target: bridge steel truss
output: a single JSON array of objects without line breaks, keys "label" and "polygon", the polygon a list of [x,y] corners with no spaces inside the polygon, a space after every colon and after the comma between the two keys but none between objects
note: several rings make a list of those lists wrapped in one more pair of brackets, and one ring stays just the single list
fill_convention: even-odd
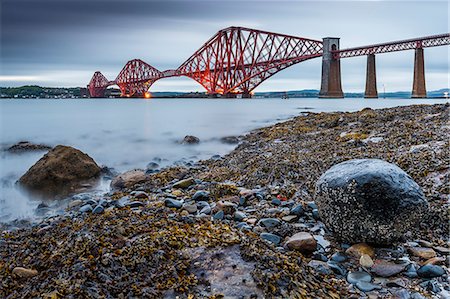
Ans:
[{"label": "bridge steel truss", "polygon": [[320,57],[322,53],[322,42],[314,40],[246,28],[240,27],[229,27],[218,32],[177,69],[178,74],[192,78],[202,85],[210,94],[220,94],[232,97],[240,93],[244,97],[249,97],[251,92],[265,80],[280,71],[294,64],[313,58]]}]

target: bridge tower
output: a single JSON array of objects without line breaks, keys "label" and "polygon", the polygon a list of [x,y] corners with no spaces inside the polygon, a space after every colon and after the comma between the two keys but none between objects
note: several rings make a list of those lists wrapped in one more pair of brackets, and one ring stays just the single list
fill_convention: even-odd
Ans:
[{"label": "bridge tower", "polygon": [[376,69],[375,58],[375,54],[371,53],[371,54],[367,55],[367,59],[366,78],[366,84],[364,97],[367,98],[378,98],[377,86],[376,79]]},{"label": "bridge tower", "polygon": [[412,98],[427,98],[425,80],[424,55],[424,51],[420,44],[419,44],[415,51],[414,74],[413,83]]},{"label": "bridge tower", "polygon": [[319,98],[343,98],[344,96],[341,84],[341,80],[340,59],[335,57],[333,51],[339,50],[339,38],[327,37],[323,39],[322,71],[321,85],[321,89],[319,94]]}]

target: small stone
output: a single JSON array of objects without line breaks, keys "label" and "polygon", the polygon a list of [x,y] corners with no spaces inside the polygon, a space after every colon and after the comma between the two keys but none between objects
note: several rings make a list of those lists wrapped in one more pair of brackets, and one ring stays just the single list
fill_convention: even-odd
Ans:
[{"label": "small stone", "polygon": [[312,215],[315,220],[320,220],[320,217],[318,209],[313,209],[312,211]]},{"label": "small stone", "polygon": [[406,271],[403,274],[408,277],[411,278],[416,278],[418,276],[416,268],[414,265],[415,264],[410,264],[406,267]]},{"label": "small stone", "polygon": [[346,251],[347,254],[354,257],[358,259],[364,254],[366,254],[372,258],[376,257],[375,256],[375,252],[373,248],[367,244],[365,243],[357,243],[359,244],[355,244],[348,248]]},{"label": "small stone", "polygon": [[432,248],[418,247],[411,247],[407,250],[413,255],[423,259],[429,259],[435,257],[436,257],[436,253]]},{"label": "small stone", "polygon": [[445,272],[445,270],[441,267],[437,265],[428,264],[421,267],[417,270],[417,273],[420,277],[425,278],[432,278],[442,276]]},{"label": "small stone", "polygon": [[181,208],[183,204],[182,203],[181,201],[173,199],[167,198],[164,202],[166,207],[173,208],[177,208],[177,209]]},{"label": "small stone", "polygon": [[186,135],[181,143],[184,144],[196,144],[200,143],[200,139],[198,137],[190,135]]},{"label": "small stone", "polygon": [[148,198],[148,194],[146,192],[142,191],[137,191],[134,195],[135,198],[146,199]]},{"label": "small stone", "polygon": [[209,199],[210,193],[208,191],[200,190],[196,192],[195,193],[192,198],[193,200],[198,201],[208,201]]},{"label": "small stone", "polygon": [[223,210],[218,211],[215,215],[214,213],[213,219],[218,220],[222,220],[224,218],[224,214]]},{"label": "small stone", "polygon": [[293,221],[297,220],[298,216],[296,215],[289,215],[282,217],[282,220],[289,223],[290,222],[295,222]]},{"label": "small stone", "polygon": [[368,273],[364,271],[358,271],[356,272],[349,272],[347,275],[347,281],[352,284],[356,284],[358,282],[362,282],[360,281],[366,282],[370,282],[372,279],[371,275]]},{"label": "small stone", "polygon": [[70,202],[69,201],[68,208],[72,208],[80,205],[84,202],[83,201],[79,199],[75,199],[77,200],[74,200]]},{"label": "small stone", "polygon": [[330,269],[332,269],[334,273],[344,276],[346,274],[346,270],[339,264],[333,261],[328,261],[327,264],[329,265]]},{"label": "small stone", "polygon": [[182,210],[180,214],[182,216],[188,216],[189,214],[189,212],[185,210]]},{"label": "small stone", "polygon": [[425,240],[419,240],[418,242],[421,246],[429,248],[433,247],[433,244],[432,243]]},{"label": "small stone", "polygon": [[211,214],[211,208],[208,204],[208,206],[204,206],[200,211],[200,214],[207,214],[205,215]]},{"label": "small stone", "polygon": [[344,254],[340,252],[338,252],[334,253],[331,257],[331,260],[336,261],[334,262],[340,263],[345,262],[347,260],[347,256]]},{"label": "small stone", "polygon": [[273,198],[271,202],[273,205],[280,206],[281,204],[281,200],[280,200],[276,198],[274,200]]},{"label": "small stone", "polygon": [[302,204],[301,206],[300,204],[295,206],[290,210],[290,214],[300,216],[304,214],[304,210]]},{"label": "small stone", "polygon": [[373,284],[369,282],[359,281],[361,282],[356,283],[356,287],[360,290],[364,292],[368,292],[372,291],[376,289],[381,289],[381,286]]},{"label": "small stone", "polygon": [[434,247],[435,250],[440,253],[445,255],[449,255],[450,253],[450,249],[445,247],[439,246]]},{"label": "small stone", "polygon": [[21,267],[16,267],[12,270],[12,274],[22,278],[30,278],[35,276],[38,275],[38,271]]},{"label": "small stone", "polygon": [[435,265],[438,264],[443,264],[445,262],[445,258],[443,257],[434,257],[432,258],[431,258],[424,262],[424,265],[429,264]]},{"label": "small stone", "polygon": [[268,233],[261,233],[260,236],[261,238],[274,244],[274,245],[278,245],[280,243],[281,239],[282,238],[274,234]]},{"label": "small stone", "polygon": [[375,264],[372,266],[372,271],[379,276],[384,277],[388,277],[396,275],[405,270],[405,269],[407,265],[406,263],[399,264],[391,262],[384,260],[377,260],[373,263]]},{"label": "small stone", "polygon": [[359,261],[360,265],[365,268],[370,268],[372,267],[374,263],[372,259],[369,255],[365,254],[364,254],[360,257]]},{"label": "small stone", "polygon": [[282,225],[281,224],[280,220],[279,220],[275,218],[261,218],[258,223],[261,226],[265,226],[263,227],[269,228],[274,227]]},{"label": "small stone", "polygon": [[246,217],[247,219],[247,215],[243,212],[239,211],[236,211],[233,216],[233,219],[236,221],[243,221]]},{"label": "small stone", "polygon": [[181,180],[179,181],[174,184],[173,183],[173,188],[184,189],[185,189],[195,184],[195,182],[194,178],[191,177],[183,180]]},{"label": "small stone", "polygon": [[188,211],[188,213],[192,214],[196,213],[198,209],[196,204],[195,203],[193,204],[184,204],[182,208],[187,211]]},{"label": "small stone", "polygon": [[317,246],[317,242],[312,235],[306,232],[299,232],[290,237],[286,243],[286,246],[291,250],[296,250],[302,252],[312,252],[316,250]]},{"label": "small stone", "polygon": [[97,205],[92,211],[92,213],[96,214],[100,214],[104,212],[104,210],[103,206],[99,205]]},{"label": "small stone", "polygon": [[251,225],[255,225],[257,221],[257,219],[255,218],[249,218],[248,220],[247,218],[247,223]]},{"label": "small stone", "polygon": [[308,264],[308,266],[314,269],[319,273],[324,275],[328,275],[332,273],[331,269],[330,268],[326,262],[317,260],[311,260]]},{"label": "small stone", "polygon": [[79,211],[83,213],[89,212],[93,210],[92,206],[90,204],[86,204],[88,205],[85,205],[81,207],[80,207]]},{"label": "small stone", "polygon": [[139,201],[132,201],[134,202],[127,203],[127,206],[131,207],[129,208],[134,208],[144,206],[144,203]]}]

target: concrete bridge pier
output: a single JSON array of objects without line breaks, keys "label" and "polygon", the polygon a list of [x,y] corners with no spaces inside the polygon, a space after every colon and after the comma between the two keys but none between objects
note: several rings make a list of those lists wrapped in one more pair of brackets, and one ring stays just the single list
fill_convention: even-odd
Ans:
[{"label": "concrete bridge pier", "polygon": [[420,47],[415,49],[414,75],[413,84],[412,94],[411,98],[427,98],[425,80],[424,55],[423,48]]},{"label": "concrete bridge pier", "polygon": [[367,57],[366,79],[366,84],[364,97],[367,98],[378,98],[377,88],[376,75],[376,71],[375,54],[369,54]]},{"label": "concrete bridge pier", "polygon": [[323,38],[323,45],[322,68],[321,89],[319,94],[319,98],[343,98],[344,96],[342,90],[341,81],[340,60],[333,57],[332,51],[339,50],[339,38],[326,37],[328,38]]},{"label": "concrete bridge pier", "polygon": [[247,91],[248,92],[243,92],[241,96],[241,98],[252,98],[252,94],[251,93]]}]

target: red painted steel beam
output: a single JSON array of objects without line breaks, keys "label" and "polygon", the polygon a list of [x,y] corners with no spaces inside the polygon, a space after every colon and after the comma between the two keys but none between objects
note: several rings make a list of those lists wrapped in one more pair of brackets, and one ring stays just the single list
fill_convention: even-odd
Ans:
[{"label": "red painted steel beam", "polygon": [[445,34],[437,35],[405,40],[372,45],[365,46],[345,49],[335,51],[333,55],[335,59],[362,56],[373,54],[387,53],[389,52],[409,50],[419,48],[432,47],[437,46],[450,45],[450,32]]},{"label": "red painted steel beam", "polygon": [[322,56],[322,42],[315,40],[241,27],[230,27],[219,31],[177,69],[178,74],[190,77],[200,83],[206,89],[208,93],[231,94],[241,93],[247,95],[265,80],[280,71],[294,64],[310,59]]},{"label": "red painted steel beam", "polygon": [[105,96],[105,92],[107,87],[114,84],[114,82],[109,81],[100,71],[96,71],[90,81],[87,87],[88,87],[89,93],[91,97],[96,98],[104,97]]},{"label": "red painted steel beam", "polygon": [[148,90],[151,85],[157,80],[163,77],[163,73],[145,62],[139,59],[134,59],[127,62],[118,75],[115,80],[115,82],[119,87],[121,91],[121,96],[126,97],[132,97],[134,96],[143,97]]}]

